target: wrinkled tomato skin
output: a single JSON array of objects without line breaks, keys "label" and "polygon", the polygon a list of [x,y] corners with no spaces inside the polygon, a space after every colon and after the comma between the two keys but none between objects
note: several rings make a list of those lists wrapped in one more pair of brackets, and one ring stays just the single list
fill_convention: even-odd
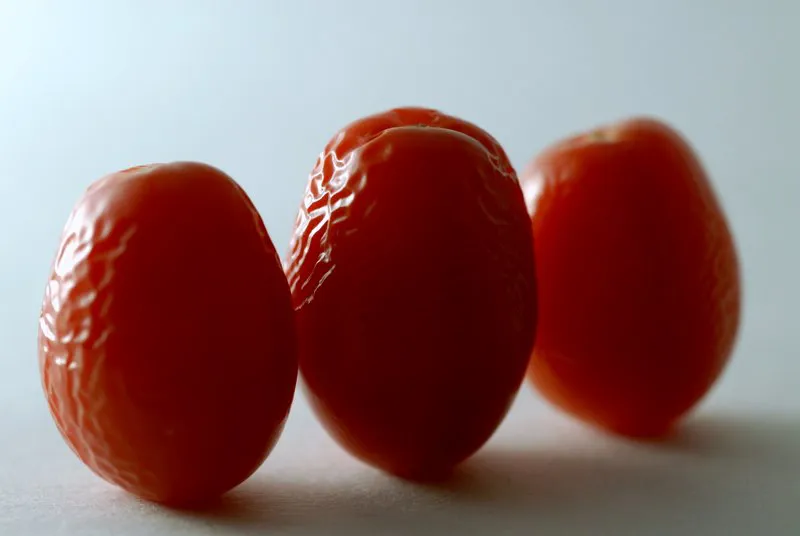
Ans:
[{"label": "wrinkled tomato skin", "polygon": [[535,309],[535,273],[531,230],[516,174],[496,141],[476,126],[430,109],[400,108],[355,121],[332,138],[312,172],[291,243],[287,272],[296,310],[300,342],[300,370],[311,405],[331,435],[354,456],[390,474],[413,480],[439,479],[483,445],[503,419],[522,383],[534,339]]},{"label": "wrinkled tomato skin", "polygon": [[46,289],[39,324],[39,356],[42,381],[51,413],[64,439],[83,462],[99,476],[144,499],[179,506],[210,501],[243,481],[261,465],[279,436],[290,407],[297,376],[296,343],[290,293],[277,254],[258,214],[242,189],[222,171],[200,163],[180,162],[139,167],[110,175],[92,184],[75,206],[66,225]]},{"label": "wrinkled tomato skin", "polygon": [[704,397],[723,371],[733,349],[740,318],[740,275],[735,245],[722,208],[697,155],[683,137],[664,122],[653,118],[632,118],[552,145],[531,162],[520,177],[532,217],[539,286],[539,313],[538,336],[528,376],[541,394],[566,412],[613,433],[637,437],[661,437]]}]

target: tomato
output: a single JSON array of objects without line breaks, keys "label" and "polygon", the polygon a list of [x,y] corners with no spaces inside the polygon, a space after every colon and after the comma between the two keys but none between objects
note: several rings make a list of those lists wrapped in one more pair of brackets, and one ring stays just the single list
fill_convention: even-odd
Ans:
[{"label": "tomato", "polygon": [[359,459],[396,476],[417,480],[440,478],[482,446],[502,421],[523,380],[534,338],[535,309],[535,273],[531,229],[517,177],[499,143],[477,126],[431,109],[401,108],[359,119],[336,134],[318,159],[300,207],[286,268],[295,306],[300,340],[300,373],[312,407],[334,439]]},{"label": "tomato", "polygon": [[278,438],[288,414],[297,377],[296,338],[290,292],[278,257],[260,217],[242,189],[220,170],[198,163],[173,163],[139,167],[110,175],[92,184],[77,203],[65,227],[47,286],[39,322],[40,371],[49,407],[60,432],[77,456],[99,476],[147,500],[173,504],[190,504],[212,499],[242,482],[261,465]]},{"label": "tomato", "polygon": [[631,118],[553,144],[535,158],[520,177],[532,217],[539,286],[539,311],[538,336],[528,376],[544,397],[570,414],[606,430],[628,436],[661,437],[706,394],[723,371],[734,346],[740,315],[740,278],[736,249],[723,210],[699,159],[687,140],[664,121],[648,118]]}]

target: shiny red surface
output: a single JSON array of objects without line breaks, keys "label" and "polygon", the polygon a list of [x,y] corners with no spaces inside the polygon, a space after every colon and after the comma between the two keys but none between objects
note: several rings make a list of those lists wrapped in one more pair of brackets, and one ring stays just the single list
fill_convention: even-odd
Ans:
[{"label": "shiny red surface", "polygon": [[522,184],[531,207],[539,287],[539,313],[538,336],[530,370],[530,378],[546,399],[579,418],[616,433],[634,436],[657,436],[664,433],[708,392],[723,370],[734,345],[740,314],[740,277],[735,246],[723,212],[701,163],[689,144],[672,128],[654,119],[632,119],[555,144],[540,154],[522,174]]},{"label": "shiny red surface", "polygon": [[503,419],[522,382],[533,342],[536,317],[535,273],[531,229],[516,175],[497,142],[477,126],[432,110],[405,107],[355,121],[333,137],[311,175],[292,240],[287,272],[293,295],[300,336],[300,370],[313,408],[333,437],[353,455],[388,472],[416,480],[439,477],[480,448]]},{"label": "shiny red surface", "polygon": [[240,187],[223,172],[199,163],[175,163],[141,167],[116,173],[94,183],[77,203],[64,230],[47,288],[39,323],[39,351],[42,379],[52,415],[69,446],[96,474],[145,499],[184,505],[209,500],[239,484],[259,467],[277,440],[289,411],[297,376],[296,344],[290,294],[278,257],[256,210]]}]

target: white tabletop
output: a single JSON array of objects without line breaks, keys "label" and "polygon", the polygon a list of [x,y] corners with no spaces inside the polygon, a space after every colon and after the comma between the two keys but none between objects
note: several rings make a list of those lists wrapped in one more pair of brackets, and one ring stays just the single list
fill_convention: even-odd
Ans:
[{"label": "white tabletop", "polygon": [[[800,300],[797,128],[800,119],[798,63],[800,8],[797,3],[728,1],[542,0],[536,2],[412,0],[392,4],[365,0],[270,2],[156,1],[0,1],[0,451],[0,532],[3,536],[272,534],[315,535],[438,534],[792,536],[800,535],[800,344],[796,307]],[[103,174],[138,163],[192,159],[216,165],[235,177],[253,197],[277,246],[284,252],[306,176],[323,145],[336,129],[354,118],[393,106],[410,104],[435,107],[478,123],[499,138],[518,168],[550,141],[578,129],[639,112],[662,116],[686,133],[704,159],[731,220],[743,262],[746,308],[738,345],[727,373],[676,438],[662,444],[636,444],[591,431],[542,403],[527,385],[495,438],[446,485],[433,488],[402,483],[354,461],[325,435],[299,394],[281,442],[258,473],[209,512],[176,512],[134,499],[94,477],[64,445],[47,411],[39,383],[35,350],[36,320],[49,264],[67,214],[85,185]]]}]

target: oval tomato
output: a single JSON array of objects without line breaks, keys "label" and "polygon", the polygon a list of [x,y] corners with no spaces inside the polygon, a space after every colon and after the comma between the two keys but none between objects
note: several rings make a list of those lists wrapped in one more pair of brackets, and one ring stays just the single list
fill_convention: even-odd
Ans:
[{"label": "oval tomato", "polygon": [[662,435],[706,394],[723,370],[733,348],[740,315],[739,269],[734,243],[722,209],[696,153],[679,134],[660,120],[635,118],[554,144],[533,160],[521,177],[532,219],[538,273],[540,318],[537,341],[528,375],[544,397],[575,416],[613,432],[634,436]]},{"label": "oval tomato", "polygon": [[261,465],[280,434],[290,406],[297,377],[296,344],[290,294],[280,263],[260,217],[242,189],[223,172],[199,163],[174,163],[139,167],[113,174],[94,183],[77,203],[65,227],[46,290],[39,323],[39,351],[42,379],[50,410],[63,437],[82,461],[101,477],[145,499],[168,503],[193,503],[215,497],[242,482]]},{"label": "oval tomato", "polygon": [[477,126],[430,109],[400,108],[358,120],[337,133],[322,153],[311,175],[292,238],[287,272],[295,304],[300,340],[300,369],[312,406],[331,435],[357,458],[393,474],[412,479],[437,478],[480,448],[503,419],[523,380],[535,333],[535,273],[530,226],[517,176],[497,142]]}]

